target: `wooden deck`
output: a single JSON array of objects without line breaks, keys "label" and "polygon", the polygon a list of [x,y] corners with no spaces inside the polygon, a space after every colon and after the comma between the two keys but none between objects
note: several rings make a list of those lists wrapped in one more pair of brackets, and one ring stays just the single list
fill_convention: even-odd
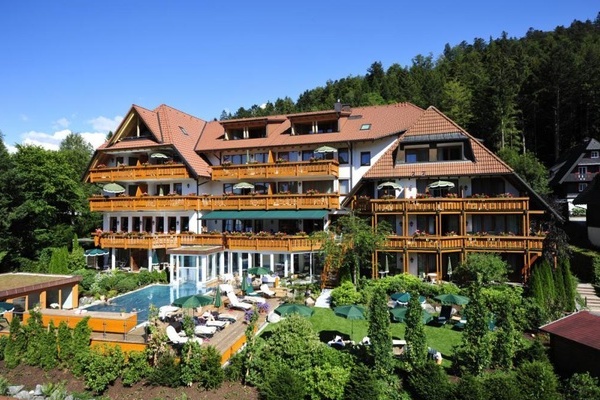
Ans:
[{"label": "wooden deck", "polygon": [[[43,310],[43,320],[45,325],[49,323],[51,314],[54,320],[54,325],[58,326],[59,320],[65,320],[72,328],[83,317],[90,316],[90,325],[93,329],[90,346],[99,345],[120,346],[123,351],[144,351],[147,339],[144,327],[127,328],[123,330],[123,324],[130,324],[132,316],[136,318],[135,313],[125,313],[122,317],[119,313],[97,312],[92,312],[77,314],[72,310]],[[222,307],[220,311],[235,315],[238,321],[230,324],[222,330],[215,333],[213,337],[204,340],[204,346],[212,345],[221,353],[223,365],[246,343],[245,331],[247,327],[244,321],[244,311]],[[274,310],[284,299],[287,291],[278,287],[276,297],[267,299],[270,311]],[[0,335],[9,335],[9,326],[3,320],[0,324]],[[258,329],[265,323],[267,314],[259,314]],[[113,324],[121,330],[112,329],[102,330],[107,326]],[[209,311],[213,310],[212,306],[204,309]]]}]

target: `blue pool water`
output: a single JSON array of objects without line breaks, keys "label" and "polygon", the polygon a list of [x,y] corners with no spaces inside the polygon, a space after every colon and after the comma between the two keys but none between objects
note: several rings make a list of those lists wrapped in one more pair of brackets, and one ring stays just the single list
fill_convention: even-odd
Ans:
[{"label": "blue pool water", "polygon": [[149,308],[151,304],[158,308],[158,307],[171,304],[177,298],[199,293],[204,294],[207,290],[203,288],[198,289],[194,284],[185,283],[177,286],[163,285],[152,285],[111,299],[109,303],[93,305],[85,308],[90,311],[119,312],[124,310],[127,312],[137,312],[137,323],[140,324],[147,321]]}]

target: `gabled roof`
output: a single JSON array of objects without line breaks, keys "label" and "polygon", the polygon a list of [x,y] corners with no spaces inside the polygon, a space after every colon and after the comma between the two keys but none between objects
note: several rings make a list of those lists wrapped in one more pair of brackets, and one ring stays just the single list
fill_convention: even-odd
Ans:
[{"label": "gabled roof", "polygon": [[[354,141],[374,140],[403,132],[415,123],[424,110],[409,103],[400,103],[396,104],[354,108],[350,111],[345,110],[340,113],[340,132],[303,135],[290,135],[291,124],[290,119],[301,117],[323,115],[323,112],[314,112],[268,117],[275,121],[279,118],[285,119],[270,132],[267,137],[263,138],[236,140],[223,140],[224,129],[220,121],[209,122],[201,137],[196,150],[201,151],[213,150],[217,151],[253,148],[260,148],[305,145],[315,145],[339,143]],[[370,129],[361,130],[362,124],[371,124]],[[247,120],[254,121],[255,117]]]},{"label": "gabled roof", "polygon": [[[391,178],[406,178],[415,176],[424,177],[454,176],[465,175],[492,175],[512,173],[513,171],[508,165],[460,127],[434,107],[429,107],[421,116],[398,140],[396,144],[389,148],[364,176],[368,179]],[[395,158],[399,143],[413,143],[421,139],[427,140],[434,137],[439,141],[444,141],[444,137],[453,140],[463,139],[468,141],[473,152],[474,160],[450,161],[418,163],[401,163],[395,164]]]},{"label": "gabled roof", "polygon": [[588,186],[573,200],[573,204],[577,205],[584,204],[600,204],[600,174],[597,174]]},{"label": "gabled roof", "polygon": [[[163,104],[152,111],[139,106],[133,105],[126,117],[120,125],[111,139],[98,148],[94,156],[95,159],[102,153],[114,150],[163,148],[170,147],[179,154],[184,162],[190,168],[194,175],[209,178],[211,170],[207,162],[194,150],[201,134],[207,123],[203,120],[190,115]],[[127,124],[137,117],[140,118],[147,127],[151,135],[150,137],[130,138],[125,138]]]},{"label": "gabled roof", "polygon": [[[562,184],[573,168],[577,166],[585,155],[585,151],[600,150],[600,143],[595,139],[591,138],[585,140],[581,143],[573,147],[564,153],[555,163],[551,170],[556,169],[556,171],[552,176],[549,183],[551,187]],[[561,167],[554,168],[559,165]]]},{"label": "gabled roof", "polygon": [[540,327],[540,330],[598,350],[600,350],[600,315],[595,314],[588,311],[580,311]]}]

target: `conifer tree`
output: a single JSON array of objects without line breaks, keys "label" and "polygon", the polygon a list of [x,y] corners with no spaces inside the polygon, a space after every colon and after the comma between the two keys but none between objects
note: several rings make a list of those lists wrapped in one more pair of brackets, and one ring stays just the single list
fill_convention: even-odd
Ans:
[{"label": "conifer tree", "polygon": [[406,326],[405,337],[408,349],[407,354],[407,358],[410,368],[416,369],[424,365],[427,360],[427,343],[426,336],[422,319],[422,311],[423,311],[419,302],[419,294],[416,292],[411,292],[405,319]]}]

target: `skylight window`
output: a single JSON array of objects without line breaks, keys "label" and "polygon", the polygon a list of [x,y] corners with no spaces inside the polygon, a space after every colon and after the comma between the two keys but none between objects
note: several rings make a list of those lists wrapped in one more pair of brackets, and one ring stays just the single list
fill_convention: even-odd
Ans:
[{"label": "skylight window", "polygon": [[370,130],[371,126],[371,124],[362,124],[360,128],[360,130]]},{"label": "skylight window", "polygon": [[184,135],[188,136],[188,134],[185,128],[181,126],[179,126],[179,127],[181,131]]}]

